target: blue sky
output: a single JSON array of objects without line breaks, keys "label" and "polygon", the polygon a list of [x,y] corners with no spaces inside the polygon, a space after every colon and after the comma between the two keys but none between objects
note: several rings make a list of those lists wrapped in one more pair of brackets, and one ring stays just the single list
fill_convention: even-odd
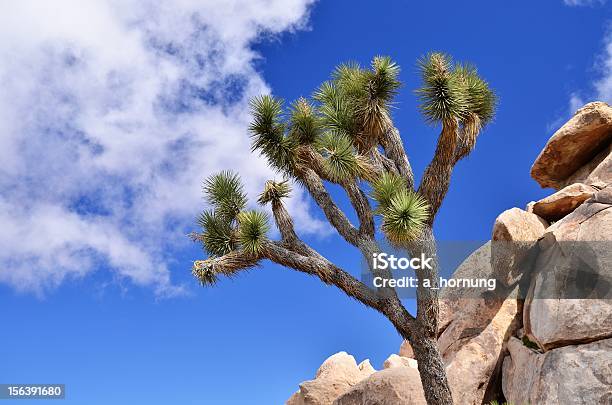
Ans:
[{"label": "blue sky", "polygon": [[[484,131],[473,154],[456,168],[451,189],[436,221],[436,236],[446,240],[488,240],[494,218],[503,211],[549,194],[529,178],[529,167],[550,135],[579,103],[597,98],[612,102],[612,42],[609,5],[599,1],[477,2],[406,2],[324,1],[313,5],[301,0],[266,2],[237,0],[220,7],[217,2],[187,1],[164,7],[154,2],[93,3],[86,10],[77,2],[60,2],[56,10],[43,10],[41,3],[18,2],[0,18],[0,161],[0,306],[4,325],[0,330],[0,382],[66,383],[69,404],[278,404],[287,399],[301,381],[312,378],[318,365],[329,355],[343,349],[379,368],[386,357],[397,350],[401,341],[385,319],[314,279],[268,264],[207,290],[199,288],[189,273],[191,262],[204,254],[184,238],[202,204],[198,184],[215,169],[234,168],[242,172],[253,196],[270,173],[248,150],[246,102],[250,96],[269,91],[288,100],[311,93],[338,63],[353,59],[366,65],[374,54],[391,55],[402,67],[403,86],[394,115],[417,175],[423,171],[434,149],[438,130],[424,125],[416,109],[416,58],[430,50],[441,50],[475,64],[501,97],[496,121]],[[360,257],[327,230],[317,211],[300,192],[289,206],[305,238],[328,257],[357,274]]]}]

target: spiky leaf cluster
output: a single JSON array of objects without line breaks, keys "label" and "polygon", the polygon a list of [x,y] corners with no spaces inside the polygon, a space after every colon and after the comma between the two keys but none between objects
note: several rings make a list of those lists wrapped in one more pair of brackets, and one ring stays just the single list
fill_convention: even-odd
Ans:
[{"label": "spiky leaf cluster", "polygon": [[429,216],[429,206],[424,198],[416,192],[408,189],[405,182],[399,175],[392,173],[385,173],[372,183],[372,197],[379,203],[376,212],[381,215],[383,220],[382,229],[387,237],[392,243],[400,245],[415,239],[420,235],[424,227]]},{"label": "spiky leaf cluster", "polygon": [[486,81],[480,78],[475,68],[467,64],[455,64],[450,56],[442,53],[430,53],[419,60],[418,65],[422,78],[423,86],[416,91],[420,101],[420,108],[427,121],[433,123],[442,123],[452,120],[462,121],[476,117],[483,126],[493,118],[497,99]]},{"label": "spiky leaf cluster", "polygon": [[271,202],[278,201],[289,196],[291,192],[291,187],[288,181],[284,181],[278,182],[271,180],[269,180],[265,183],[264,190],[260,195],[258,199],[258,204],[264,205]]},{"label": "spiky leaf cluster", "polygon": [[239,175],[230,171],[223,171],[208,178],[204,181],[203,188],[204,195],[207,201],[214,209],[214,214],[223,218],[226,222],[230,223],[234,221],[239,212],[246,206],[247,200]]},{"label": "spiky leaf cluster", "polygon": [[309,144],[315,141],[321,132],[322,130],[322,123],[320,118],[316,113],[314,106],[309,101],[304,98],[300,98],[294,102],[291,109],[290,122],[290,127],[289,136],[295,138],[299,144]]},{"label": "spiky leaf cluster", "polygon": [[202,243],[205,250],[212,256],[221,256],[230,252],[236,247],[231,223],[227,219],[220,215],[216,215],[214,211],[209,210],[201,213],[197,220],[199,226],[201,227],[203,231],[199,239]]},{"label": "spiky leaf cluster", "polygon": [[383,221],[382,225],[382,229],[389,241],[397,245],[401,245],[414,240],[420,236],[429,216],[429,206],[425,199],[416,192],[405,189],[394,195],[389,204],[382,212]]},{"label": "spiky leaf cluster", "polygon": [[324,159],[324,171],[328,178],[333,182],[341,183],[342,181],[362,176],[368,171],[369,165],[366,159],[356,152],[351,139],[347,135],[334,133],[327,133],[318,139],[317,145],[317,149]]},{"label": "spiky leaf cluster", "polygon": [[267,240],[267,234],[269,230],[268,218],[266,214],[259,211],[251,210],[249,211],[244,211],[239,214],[237,219],[238,225],[237,239],[241,249],[249,254],[256,255],[260,253],[264,244]]},{"label": "spiky leaf cluster", "polygon": [[282,101],[269,95],[265,95],[252,99],[250,104],[252,117],[252,121],[249,128],[250,133],[253,140],[252,145],[252,151],[257,151],[265,157],[271,167],[281,172],[291,173],[294,167],[295,161],[295,150],[297,146],[297,138],[285,136],[286,126],[283,121],[282,112],[283,114]]},{"label": "spiky leaf cluster", "polygon": [[349,63],[338,66],[332,75],[332,80],[324,83],[315,93],[314,98],[321,103],[320,110],[326,126],[335,131],[351,136],[376,136],[390,123],[389,116],[391,103],[400,85],[398,78],[399,68],[389,57],[375,57],[372,62],[371,69],[364,69],[355,63]]},{"label": "spiky leaf cluster", "polygon": [[378,204],[378,212],[381,213],[388,206],[395,195],[406,188],[405,180],[395,173],[385,172],[372,183],[372,197]]},{"label": "spiky leaf cluster", "polygon": [[230,171],[223,171],[206,179],[203,185],[203,192],[206,200],[212,208],[201,213],[197,219],[202,231],[198,239],[202,242],[204,249],[212,256],[221,256],[235,249],[236,243],[233,230],[238,214],[246,207],[247,199],[239,175]]}]

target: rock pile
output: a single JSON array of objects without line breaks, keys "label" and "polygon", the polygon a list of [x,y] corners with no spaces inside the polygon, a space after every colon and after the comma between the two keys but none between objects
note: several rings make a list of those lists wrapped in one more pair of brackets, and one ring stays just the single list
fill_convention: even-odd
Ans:
[{"label": "rock pile", "polygon": [[[550,138],[531,169],[531,175],[541,186],[556,188],[555,193],[522,209],[512,208],[502,213],[493,224],[492,239],[469,256],[455,271],[454,277],[496,278],[499,282],[496,296],[462,297],[451,291],[442,291],[440,297],[440,333],[438,342],[455,402],[459,404],[485,404],[495,399],[515,404],[612,404],[612,189],[612,106],[595,101],[584,106]],[[287,405],[378,405],[425,404],[416,361],[409,343],[403,342],[398,355],[393,354],[385,361],[383,370],[375,371],[367,360],[358,365],[353,357],[343,352],[333,355],[322,364],[313,380],[300,384],[300,389],[288,400]]]}]

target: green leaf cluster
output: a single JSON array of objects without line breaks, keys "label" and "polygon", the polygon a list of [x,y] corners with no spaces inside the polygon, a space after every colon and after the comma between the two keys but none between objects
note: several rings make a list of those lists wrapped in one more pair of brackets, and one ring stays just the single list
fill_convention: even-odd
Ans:
[{"label": "green leaf cluster", "polygon": [[230,171],[223,171],[206,179],[203,185],[204,197],[211,207],[200,214],[197,221],[203,232],[198,237],[207,253],[212,257],[222,256],[238,248],[244,249],[250,253],[259,252],[260,245],[268,230],[267,217],[262,213],[255,211],[243,211],[247,203],[247,197],[240,178],[237,174]]},{"label": "green leaf cluster", "polygon": [[372,198],[377,201],[378,205],[376,212],[382,216],[382,230],[390,242],[397,245],[402,245],[416,239],[420,236],[429,217],[429,206],[425,199],[418,193],[408,189],[404,180],[396,174],[392,173],[386,173],[372,183]]},{"label": "green leaf cluster", "polygon": [[272,202],[278,201],[289,196],[291,192],[291,187],[287,180],[279,182],[269,180],[265,183],[264,190],[260,195],[258,199],[258,203],[262,205]]},{"label": "green leaf cluster", "polygon": [[481,125],[485,125],[493,119],[497,102],[496,96],[486,81],[479,76],[475,67],[469,64],[455,64],[450,56],[442,53],[431,53],[418,60],[418,67],[421,73],[423,84],[416,92],[420,100],[420,109],[429,123],[443,123],[449,120],[456,120],[460,122],[470,119],[478,119]]}]

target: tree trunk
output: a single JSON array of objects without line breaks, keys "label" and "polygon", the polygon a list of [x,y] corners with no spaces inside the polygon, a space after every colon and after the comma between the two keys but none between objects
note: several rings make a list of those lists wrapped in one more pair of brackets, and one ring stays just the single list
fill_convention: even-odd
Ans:
[{"label": "tree trunk", "polygon": [[436,338],[428,337],[419,332],[410,334],[400,331],[400,334],[411,343],[418,364],[418,368],[426,400],[429,405],[453,405],[453,401],[451,392],[446,375],[445,368],[441,355],[438,349]]}]

